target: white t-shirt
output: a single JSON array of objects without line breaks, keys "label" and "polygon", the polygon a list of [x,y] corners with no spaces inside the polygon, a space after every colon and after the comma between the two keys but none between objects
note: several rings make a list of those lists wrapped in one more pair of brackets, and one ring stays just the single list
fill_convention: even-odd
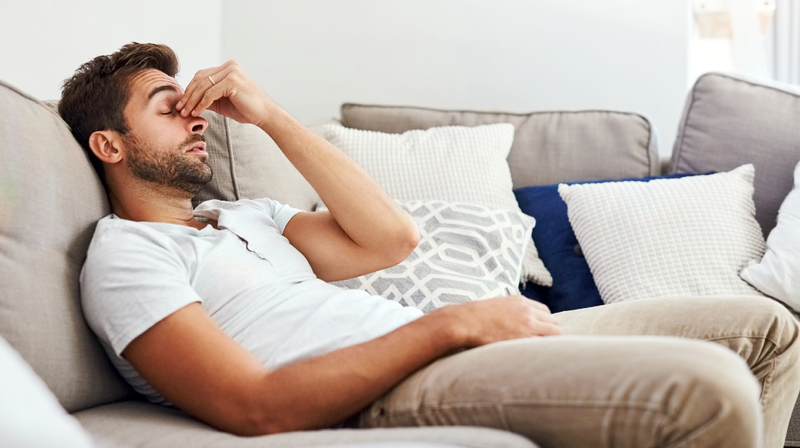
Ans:
[{"label": "white t-shirt", "polygon": [[196,208],[195,217],[216,220],[219,231],[210,225],[200,230],[175,224],[130,221],[109,215],[98,222],[80,278],[83,311],[90,326],[97,335],[117,369],[134,388],[155,403],[170,404],[146,382],[120,354],[130,342],[168,315],[193,302],[199,302],[223,331],[257,357],[267,369],[272,369],[379,337],[421,316],[421,311],[357,290],[344,290],[318,279],[305,258],[282,234],[287,222],[300,211],[268,199],[235,202],[207,201]]}]

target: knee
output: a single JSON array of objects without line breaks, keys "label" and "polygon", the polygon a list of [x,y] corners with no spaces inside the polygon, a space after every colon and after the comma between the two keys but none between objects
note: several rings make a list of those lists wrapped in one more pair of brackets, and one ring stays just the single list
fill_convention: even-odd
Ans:
[{"label": "knee", "polygon": [[[760,446],[763,435],[763,418],[759,400],[760,387],[746,363],[729,349],[713,344],[693,341],[685,347],[693,352],[693,364],[675,367],[675,382],[668,387],[667,412],[674,425],[671,434],[672,442],[681,441],[681,445],[744,447]],[[671,435],[669,429],[664,434]]]},{"label": "knee", "polygon": [[[798,348],[796,343],[800,334],[800,326],[792,313],[780,302],[767,298],[753,297],[739,299],[734,303],[737,307],[741,307],[743,312],[749,316],[751,324],[747,331],[756,336],[764,339],[765,345],[764,350],[774,349],[774,355],[781,355],[787,352],[792,356],[797,357]],[[768,354],[762,352],[762,356]]]}]

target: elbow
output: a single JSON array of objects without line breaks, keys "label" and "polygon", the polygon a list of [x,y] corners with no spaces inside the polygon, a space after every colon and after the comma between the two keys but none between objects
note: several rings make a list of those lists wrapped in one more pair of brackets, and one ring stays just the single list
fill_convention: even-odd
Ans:
[{"label": "elbow", "polygon": [[219,428],[239,436],[250,437],[254,436],[271,435],[289,432],[300,429],[302,425],[292,424],[285,418],[281,418],[275,413],[266,412],[264,409],[250,409],[250,410],[239,413],[237,418],[233,419],[231,427],[225,428]]},{"label": "elbow", "polygon": [[390,266],[396,265],[406,260],[417,247],[420,241],[420,234],[415,223],[409,216],[405,223],[395,232],[394,237],[390,240],[393,242],[391,251],[387,251],[390,256],[388,262]]}]

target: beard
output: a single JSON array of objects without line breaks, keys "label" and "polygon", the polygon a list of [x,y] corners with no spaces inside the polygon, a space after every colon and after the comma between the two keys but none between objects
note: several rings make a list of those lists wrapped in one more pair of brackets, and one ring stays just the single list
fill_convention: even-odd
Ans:
[{"label": "beard", "polygon": [[198,158],[189,155],[185,152],[194,144],[199,141],[206,141],[202,135],[194,134],[176,148],[170,151],[158,150],[152,146],[142,142],[130,131],[121,138],[127,147],[127,164],[134,176],[145,181],[176,189],[195,195],[212,179],[212,172],[206,157]]}]

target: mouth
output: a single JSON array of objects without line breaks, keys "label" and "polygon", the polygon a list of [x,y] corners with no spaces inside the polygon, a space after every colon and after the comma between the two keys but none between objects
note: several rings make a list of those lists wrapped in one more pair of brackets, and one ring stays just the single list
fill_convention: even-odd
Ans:
[{"label": "mouth", "polygon": [[186,152],[192,154],[196,154],[202,156],[208,156],[208,154],[206,150],[206,143],[202,141],[198,141],[193,144]]}]

